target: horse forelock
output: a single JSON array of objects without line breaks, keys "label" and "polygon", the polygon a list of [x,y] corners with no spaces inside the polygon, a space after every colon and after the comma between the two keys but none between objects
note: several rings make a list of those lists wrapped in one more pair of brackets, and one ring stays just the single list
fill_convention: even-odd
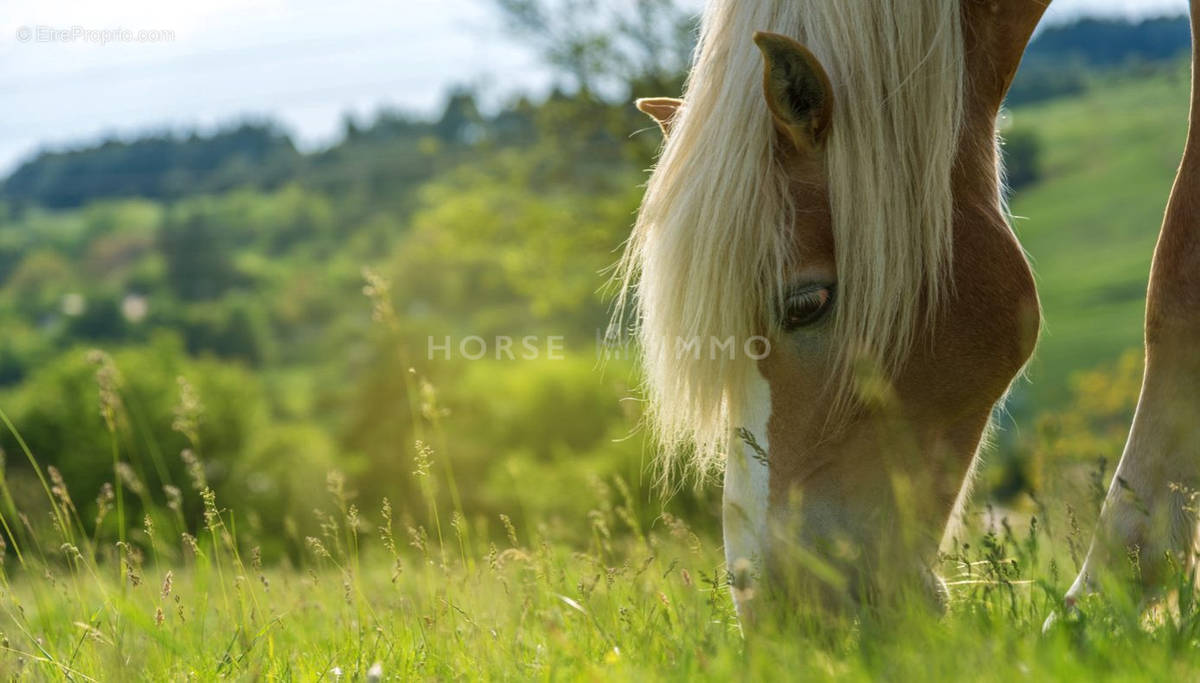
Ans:
[{"label": "horse forelock", "polygon": [[[834,335],[846,388],[854,363],[865,350],[886,370],[892,370],[904,357],[925,314],[935,310],[949,280],[952,208],[951,176],[963,112],[964,66],[960,0],[774,0],[767,2],[718,0],[707,7],[683,105],[648,184],[639,216],[617,273],[623,287],[618,312],[632,306],[644,364],[649,421],[661,446],[663,474],[682,466],[697,474],[716,472],[744,415],[745,389],[756,362],[744,343],[768,330],[793,260],[794,201],[784,166],[776,154],[772,124],[761,90],[762,59],[750,39],[760,29],[788,35],[805,44],[826,67],[835,91],[834,119],[823,151],[839,280]],[[735,354],[711,353],[713,343],[733,338]]]}]

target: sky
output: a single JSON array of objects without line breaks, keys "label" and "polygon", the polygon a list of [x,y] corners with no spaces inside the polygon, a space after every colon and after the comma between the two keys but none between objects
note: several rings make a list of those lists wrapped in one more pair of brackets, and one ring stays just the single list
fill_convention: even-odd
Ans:
[{"label": "sky", "polygon": [[[201,2],[165,2],[157,0],[0,0],[0,89],[5,104],[0,110],[0,178],[39,149],[76,147],[110,135],[129,137],[147,130],[206,130],[239,118],[268,116],[283,123],[303,148],[313,149],[336,141],[346,112],[365,119],[384,105],[430,116],[436,113],[447,88],[457,84],[474,85],[494,103],[516,92],[545,90],[550,80],[534,53],[506,38],[491,0],[208,0]],[[1054,0],[1048,20],[1062,20],[1081,13],[1142,15],[1186,11],[1187,0]]]}]

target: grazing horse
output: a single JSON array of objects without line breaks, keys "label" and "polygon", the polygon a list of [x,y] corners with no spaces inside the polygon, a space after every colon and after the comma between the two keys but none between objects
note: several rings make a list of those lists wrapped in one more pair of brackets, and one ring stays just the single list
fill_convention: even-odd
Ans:
[{"label": "grazing horse", "polygon": [[[835,610],[923,585],[934,599],[945,591],[930,567],[965,497],[991,415],[1035,348],[1041,313],[1030,267],[1006,219],[996,145],[996,118],[1029,39],[1050,0],[712,0],[704,11],[697,52],[684,97],[641,100],[638,107],[658,121],[666,139],[618,272],[624,286],[618,310],[633,309],[643,356],[650,423],[663,448],[663,472],[724,473],[724,540],[739,616],[751,618],[757,588],[808,598]],[[1162,485],[1162,438],[1184,438],[1143,415],[1187,396],[1197,405],[1196,361],[1183,345],[1164,343],[1152,353],[1138,424],[1122,468],[1142,472],[1147,495]],[[1189,282],[1187,292],[1151,293],[1151,330],[1164,339],[1184,340],[1180,311],[1191,311],[1194,337],[1199,254],[1192,231],[1190,265],[1177,258],[1187,237],[1165,232],[1154,282]],[[1104,513],[1115,536],[1146,541],[1127,525],[1116,493]],[[1191,220],[1200,198],[1176,188],[1175,224]],[[1190,356],[1191,382],[1185,389],[1172,376],[1155,385],[1156,367],[1176,369]],[[1200,184],[1200,167],[1186,177]],[[1139,469],[1138,458],[1160,465]],[[1137,438],[1141,424],[1154,437]]]}]

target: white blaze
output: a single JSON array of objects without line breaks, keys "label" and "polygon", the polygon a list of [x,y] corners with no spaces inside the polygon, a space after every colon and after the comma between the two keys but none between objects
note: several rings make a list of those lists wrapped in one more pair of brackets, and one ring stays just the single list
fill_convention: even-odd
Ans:
[{"label": "white blaze", "polygon": [[756,371],[751,378],[747,392],[746,427],[764,453],[759,455],[750,445],[738,441],[730,450],[725,469],[723,507],[723,528],[725,555],[728,570],[733,571],[739,560],[748,560],[755,575],[760,571],[765,547],[769,483],[769,470],[763,454],[769,453],[767,425],[771,414],[771,400],[768,382]]}]

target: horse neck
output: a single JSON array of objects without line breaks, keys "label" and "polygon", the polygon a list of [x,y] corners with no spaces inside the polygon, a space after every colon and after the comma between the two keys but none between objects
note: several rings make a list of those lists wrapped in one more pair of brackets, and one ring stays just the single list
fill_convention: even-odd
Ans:
[{"label": "horse neck", "polygon": [[995,122],[1004,98],[1019,66],[1027,44],[1048,5],[1048,0],[962,0],[963,39],[967,81],[964,101],[963,120],[954,175],[955,195],[960,204],[956,209],[960,214],[965,207],[981,209],[998,215],[1001,208],[995,144]]},{"label": "horse neck", "polygon": [[1169,357],[1186,364],[1195,377],[1200,378],[1200,359],[1194,351],[1194,341],[1200,333],[1200,57],[1196,53],[1197,35],[1200,31],[1200,0],[1191,0],[1191,15],[1193,38],[1193,53],[1191,107],[1187,142],[1175,184],[1172,190],[1152,266],[1147,303],[1146,338],[1148,356]]}]

